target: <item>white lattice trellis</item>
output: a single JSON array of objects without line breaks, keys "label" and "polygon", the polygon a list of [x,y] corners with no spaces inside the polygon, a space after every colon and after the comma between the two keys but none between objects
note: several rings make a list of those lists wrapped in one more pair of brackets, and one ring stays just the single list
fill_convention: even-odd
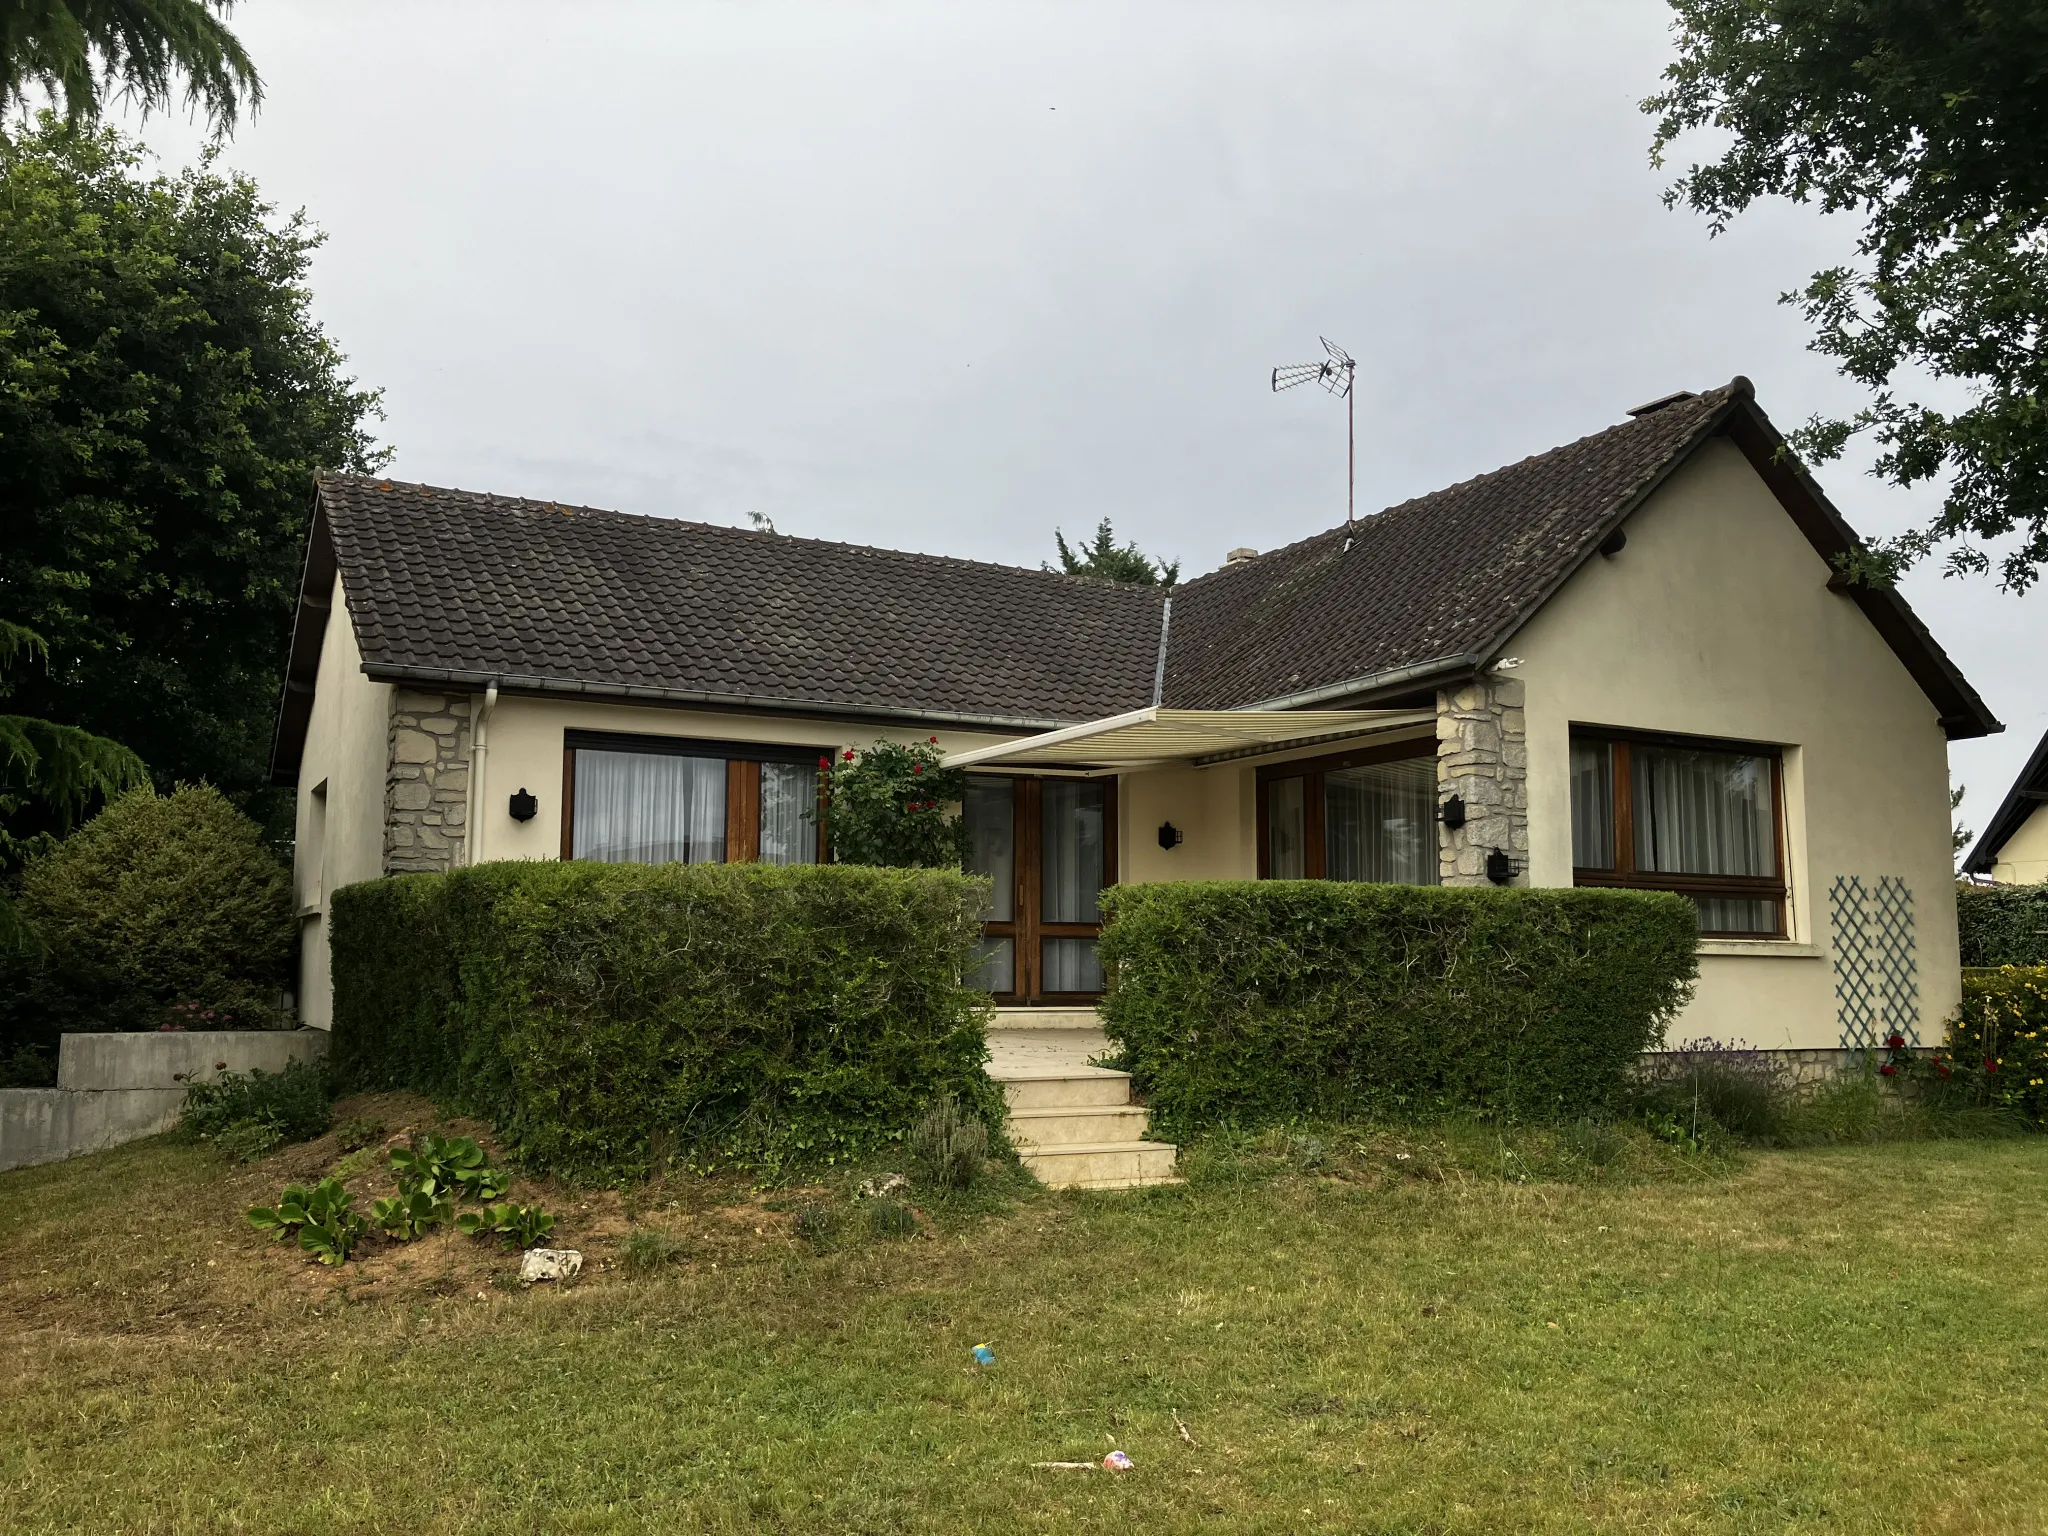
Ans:
[{"label": "white lattice trellis", "polygon": [[1830,906],[1833,935],[1834,986],[1841,1046],[1852,1048],[1874,1048],[1879,1042],[1876,1026],[1876,1008],[1870,983],[1871,958],[1868,934],[1868,892],[1858,876],[1839,875],[1830,888]]},{"label": "white lattice trellis", "polygon": [[1901,1034],[1909,1044],[1918,1045],[1919,1010],[1913,896],[1903,877],[1886,876],[1879,878],[1871,920],[1871,938],[1877,976],[1877,991],[1886,1032]]},{"label": "white lattice trellis", "polygon": [[1874,892],[1856,875],[1842,875],[1835,878],[1830,890],[1834,979],[1840,1045],[1855,1049],[1878,1049],[1892,1032],[1917,1045],[1919,1017],[1917,963],[1913,895],[1902,876],[1881,876]]}]

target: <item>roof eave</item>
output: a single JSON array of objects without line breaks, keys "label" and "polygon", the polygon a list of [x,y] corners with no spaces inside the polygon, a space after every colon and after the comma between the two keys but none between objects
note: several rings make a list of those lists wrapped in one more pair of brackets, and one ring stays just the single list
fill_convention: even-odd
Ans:
[{"label": "roof eave", "polygon": [[2048,733],[2044,735],[1961,866],[1964,873],[1989,875],[2005,844],[2043,802],[2033,797],[2048,787]]},{"label": "roof eave", "polygon": [[312,711],[314,695],[335,588],[338,565],[330,528],[316,488],[301,584],[270,759],[269,776],[273,784],[296,785]]},{"label": "roof eave", "polygon": [[431,683],[477,691],[496,685],[501,694],[564,695],[631,703],[725,708],[749,712],[795,713],[821,719],[943,725],[974,729],[1048,731],[1075,723],[1042,716],[990,715],[910,705],[853,705],[803,698],[612,683],[502,671],[434,667],[366,660],[361,671],[372,680],[395,683]]}]

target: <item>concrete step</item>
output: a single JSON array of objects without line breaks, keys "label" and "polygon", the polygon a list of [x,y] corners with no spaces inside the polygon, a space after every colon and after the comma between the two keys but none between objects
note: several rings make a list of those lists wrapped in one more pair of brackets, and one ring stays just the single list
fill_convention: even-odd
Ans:
[{"label": "concrete step", "polygon": [[1100,1030],[1103,1022],[1093,1008],[998,1008],[994,1010],[993,1028],[1037,1030],[1058,1029]]},{"label": "concrete step", "polygon": [[1143,1141],[1147,1120],[1146,1110],[1125,1103],[1121,1105],[1074,1106],[1013,1110],[1008,1117],[1008,1130],[1013,1143],[1021,1152],[1071,1145],[1133,1144]]},{"label": "concrete step", "polygon": [[993,1074],[1003,1083],[1007,1105],[1013,1116],[1024,1111],[1049,1111],[1098,1106],[1124,1106],[1130,1102],[1129,1077],[1125,1072],[1082,1068]]},{"label": "concrete step", "polygon": [[1052,1188],[1122,1189],[1177,1182],[1174,1171],[1177,1148],[1169,1144],[1139,1141],[1102,1144],[1079,1143],[1019,1152],[1022,1163],[1043,1183]]}]

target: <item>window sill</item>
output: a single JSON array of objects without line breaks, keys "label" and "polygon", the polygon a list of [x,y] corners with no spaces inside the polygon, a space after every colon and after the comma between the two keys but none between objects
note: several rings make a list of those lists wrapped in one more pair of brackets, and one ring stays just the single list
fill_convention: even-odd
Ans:
[{"label": "window sill", "polygon": [[1697,952],[1703,957],[1755,957],[1813,959],[1823,958],[1823,950],[1817,945],[1781,939],[1753,939],[1701,938]]}]

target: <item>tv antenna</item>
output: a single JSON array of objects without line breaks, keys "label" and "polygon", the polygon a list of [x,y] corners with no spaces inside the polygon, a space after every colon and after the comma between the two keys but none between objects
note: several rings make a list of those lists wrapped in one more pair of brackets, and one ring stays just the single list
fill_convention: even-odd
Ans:
[{"label": "tv antenna", "polygon": [[1319,338],[1328,356],[1321,362],[1276,367],[1272,373],[1272,390],[1277,393],[1310,382],[1319,383],[1327,392],[1347,402],[1347,527],[1355,521],[1355,360],[1342,349],[1326,338]]}]

